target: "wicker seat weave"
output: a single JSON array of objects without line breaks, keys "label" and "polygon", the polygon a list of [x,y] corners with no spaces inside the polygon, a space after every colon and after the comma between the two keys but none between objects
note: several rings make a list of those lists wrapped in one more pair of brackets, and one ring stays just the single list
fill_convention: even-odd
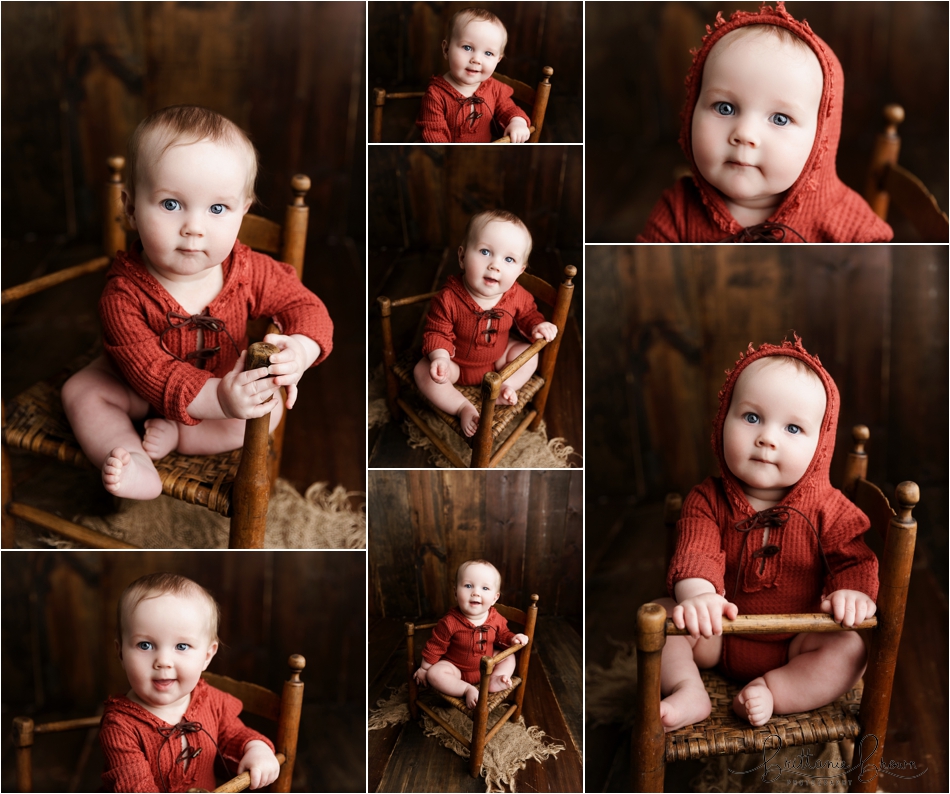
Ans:
[{"label": "wicker seat weave", "polygon": [[702,671],[702,677],[713,706],[710,717],[699,723],[688,725],[666,734],[666,761],[695,760],[720,755],[761,752],[769,741],[772,749],[778,747],[774,736],[780,737],[782,747],[839,741],[857,737],[859,733],[857,718],[863,687],[862,681],[853,689],[831,704],[809,712],[773,716],[765,725],[755,727],[740,719],[732,710],[733,699],[743,687],[711,671]]},{"label": "wicker seat weave", "polygon": [[[393,367],[394,372],[400,380],[412,390],[414,394],[424,401],[425,405],[450,426],[454,432],[464,439],[470,447],[475,439],[466,437],[462,431],[458,417],[448,414],[432,405],[419,391],[414,381],[413,372],[415,365],[422,357],[421,352],[417,349],[408,351],[400,355]],[[511,423],[515,419],[522,413],[527,405],[544,384],[544,379],[535,373],[518,391],[519,401],[515,406],[496,405],[493,416],[492,427],[492,438],[497,439]],[[480,411],[481,405],[481,385],[474,386],[456,386],[459,392]]]},{"label": "wicker seat weave", "polygon": [[[522,679],[517,676],[511,676],[512,685],[505,690],[489,694],[488,701],[488,710],[489,714],[513,692],[521,683]],[[442,693],[438,693],[442,699],[446,701],[469,719],[473,719],[473,711],[467,707],[465,700]]]}]

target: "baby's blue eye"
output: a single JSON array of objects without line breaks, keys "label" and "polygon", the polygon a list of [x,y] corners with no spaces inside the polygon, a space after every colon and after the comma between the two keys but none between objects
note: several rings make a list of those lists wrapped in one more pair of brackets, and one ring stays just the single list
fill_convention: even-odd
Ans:
[{"label": "baby's blue eye", "polygon": [[760,422],[758,415],[754,413],[750,412],[743,415],[743,417],[747,423],[752,424],[756,424]]},{"label": "baby's blue eye", "polygon": [[725,102],[716,102],[713,107],[720,115],[727,116],[735,115],[735,108],[731,103]]},{"label": "baby's blue eye", "polygon": [[483,586],[483,590],[488,591],[490,591],[490,588],[487,586]]},{"label": "baby's blue eye", "polygon": [[789,433],[793,435],[801,433],[801,428],[794,424],[790,424],[785,428]]},{"label": "baby's blue eye", "polygon": [[465,44],[467,45],[462,45],[462,49],[467,52],[472,51],[473,48],[469,45]]},{"label": "baby's blue eye", "polygon": [[221,204],[213,204],[210,208],[210,213],[217,215],[223,214],[227,209],[225,205]]},{"label": "baby's blue eye", "polygon": [[514,258],[509,256],[505,258],[505,262],[510,263],[514,263]]},{"label": "baby's blue eye", "polygon": [[467,583],[462,586],[467,589],[471,589],[473,587],[471,584]]},{"label": "baby's blue eye", "polygon": [[788,125],[790,121],[789,117],[784,114],[780,113],[774,113],[770,118],[773,124],[780,127]]},{"label": "baby's blue eye", "polygon": [[141,641],[135,645],[136,647],[142,650],[147,651],[152,649],[152,643],[145,641]]},{"label": "baby's blue eye", "polygon": [[490,251],[488,249],[484,248],[482,249],[478,252],[484,256],[488,256],[490,255]]},{"label": "baby's blue eye", "polygon": [[163,208],[168,211],[175,211],[181,208],[180,202],[176,200],[172,199],[167,199],[162,202]]},{"label": "baby's blue eye", "polygon": [[494,57],[494,53],[493,53],[490,51],[486,51],[485,54],[488,57]]},{"label": "baby's blue eye", "polygon": [[177,651],[184,651],[189,650],[191,646],[189,644],[185,643],[178,643],[175,647]]}]

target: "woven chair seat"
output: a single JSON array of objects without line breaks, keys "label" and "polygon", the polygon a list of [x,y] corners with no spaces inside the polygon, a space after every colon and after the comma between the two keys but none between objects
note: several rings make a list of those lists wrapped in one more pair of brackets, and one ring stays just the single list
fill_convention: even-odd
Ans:
[{"label": "woven chair seat", "polygon": [[[523,681],[519,676],[511,676],[512,685],[505,690],[489,694],[488,701],[488,710],[489,714],[513,692]],[[469,719],[473,719],[473,710],[468,708],[464,699],[457,698],[443,693],[438,693],[440,697],[450,704],[454,707]]]},{"label": "woven chair seat", "polygon": [[[80,467],[93,468],[81,449],[66,419],[61,400],[61,389],[66,380],[95,356],[89,355],[73,363],[70,367],[51,378],[36,384],[12,400],[4,429],[4,440],[10,447],[29,451]],[[154,463],[163,483],[163,493],[185,502],[200,505],[226,516],[231,514],[231,493],[241,455],[241,449],[215,455],[187,456],[174,452]]]},{"label": "woven chair seat", "polygon": [[[809,712],[773,716],[765,725],[755,727],[740,719],[732,710],[732,701],[743,686],[725,679],[713,671],[702,671],[702,677],[712,704],[711,716],[703,721],[666,734],[666,762],[700,759],[718,755],[750,753],[761,753],[771,735],[780,737],[783,746],[798,746],[857,738],[859,731],[857,719],[863,687],[863,682],[831,704]],[[776,748],[775,740],[771,740],[770,748]]]},{"label": "woven chair seat", "polygon": [[[414,381],[413,371],[417,363],[423,357],[419,349],[402,353],[393,366],[393,370],[401,382],[408,386],[421,400],[471,446],[475,437],[465,437],[457,416],[450,415],[432,405],[418,389]],[[492,427],[492,438],[497,439],[511,423],[515,419],[522,413],[527,405],[544,384],[544,379],[535,373],[518,391],[519,401],[515,406],[496,405],[493,416]],[[474,386],[456,386],[459,392],[480,411],[481,407],[481,385]]]}]

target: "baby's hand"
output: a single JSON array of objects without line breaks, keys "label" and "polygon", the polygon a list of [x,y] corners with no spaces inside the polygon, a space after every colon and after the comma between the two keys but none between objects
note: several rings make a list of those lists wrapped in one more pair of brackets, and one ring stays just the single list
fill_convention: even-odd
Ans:
[{"label": "baby's hand", "polygon": [[217,388],[217,398],[225,418],[250,419],[266,415],[277,405],[277,401],[272,399],[278,388],[273,379],[268,378],[268,368],[260,368],[246,372],[243,371],[247,353],[246,349],[240,355],[233,369],[219,381]]},{"label": "baby's hand", "polygon": [[[279,352],[274,354],[270,358],[269,374],[275,376],[273,382],[278,386],[287,387],[287,395],[286,406],[290,410],[296,402],[298,390],[296,385],[304,373],[319,355],[319,346],[313,341],[299,335],[288,336],[279,334],[267,334],[263,341],[279,348]],[[305,338],[316,350],[316,354],[311,357],[305,347]]]},{"label": "baby's hand", "polygon": [[542,322],[535,326],[531,330],[531,335],[534,340],[543,339],[550,341],[554,340],[557,334],[557,326],[549,322]]},{"label": "baby's hand", "polygon": [[414,674],[414,678],[417,684],[424,687],[427,686],[427,670],[420,667]]},{"label": "baby's hand", "polygon": [[850,627],[858,625],[866,619],[872,617],[876,611],[876,605],[870,597],[859,591],[843,589],[835,591],[829,596],[822,595],[820,607],[822,611],[833,615],[835,622],[845,627]]},{"label": "baby's hand", "polygon": [[448,382],[449,374],[449,357],[439,356],[431,361],[430,366],[430,376],[435,383],[442,384]]},{"label": "baby's hand", "polygon": [[250,775],[250,789],[255,790],[269,785],[278,778],[280,766],[275,755],[265,743],[259,740],[250,740],[245,747],[245,751],[238,768],[238,774],[248,771]]},{"label": "baby's hand", "polygon": [[528,141],[530,134],[530,130],[524,118],[520,117],[514,117],[505,130],[505,135],[509,137],[512,143],[522,143]]},{"label": "baby's hand", "polygon": [[692,638],[697,638],[701,635],[706,638],[722,633],[722,616],[734,620],[738,614],[738,606],[716,593],[703,593],[684,600],[674,608],[672,618],[675,626],[680,629],[686,628]]},{"label": "baby's hand", "polygon": [[527,645],[529,643],[529,639],[526,635],[522,634],[515,634],[512,639],[513,644]]}]

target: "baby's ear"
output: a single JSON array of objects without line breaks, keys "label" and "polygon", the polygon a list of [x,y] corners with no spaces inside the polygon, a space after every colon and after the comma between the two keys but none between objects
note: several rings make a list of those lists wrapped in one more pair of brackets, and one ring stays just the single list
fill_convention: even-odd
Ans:
[{"label": "baby's ear", "polygon": [[126,216],[130,228],[136,229],[134,214],[134,202],[127,191],[123,190],[121,194],[121,199],[124,213]]},{"label": "baby's ear", "polygon": [[115,650],[118,658],[120,662],[123,660],[121,646],[120,642],[116,639],[114,642]]},{"label": "baby's ear", "polygon": [[448,55],[447,53],[448,45],[448,41],[443,39],[442,44],[442,51],[443,57],[447,59]]},{"label": "baby's ear", "polygon": [[201,670],[206,670],[218,649],[218,642],[214,642],[209,646],[204,664]]},{"label": "baby's ear", "polygon": [[464,259],[465,247],[460,245],[458,251],[459,264],[461,269],[464,270]]}]

